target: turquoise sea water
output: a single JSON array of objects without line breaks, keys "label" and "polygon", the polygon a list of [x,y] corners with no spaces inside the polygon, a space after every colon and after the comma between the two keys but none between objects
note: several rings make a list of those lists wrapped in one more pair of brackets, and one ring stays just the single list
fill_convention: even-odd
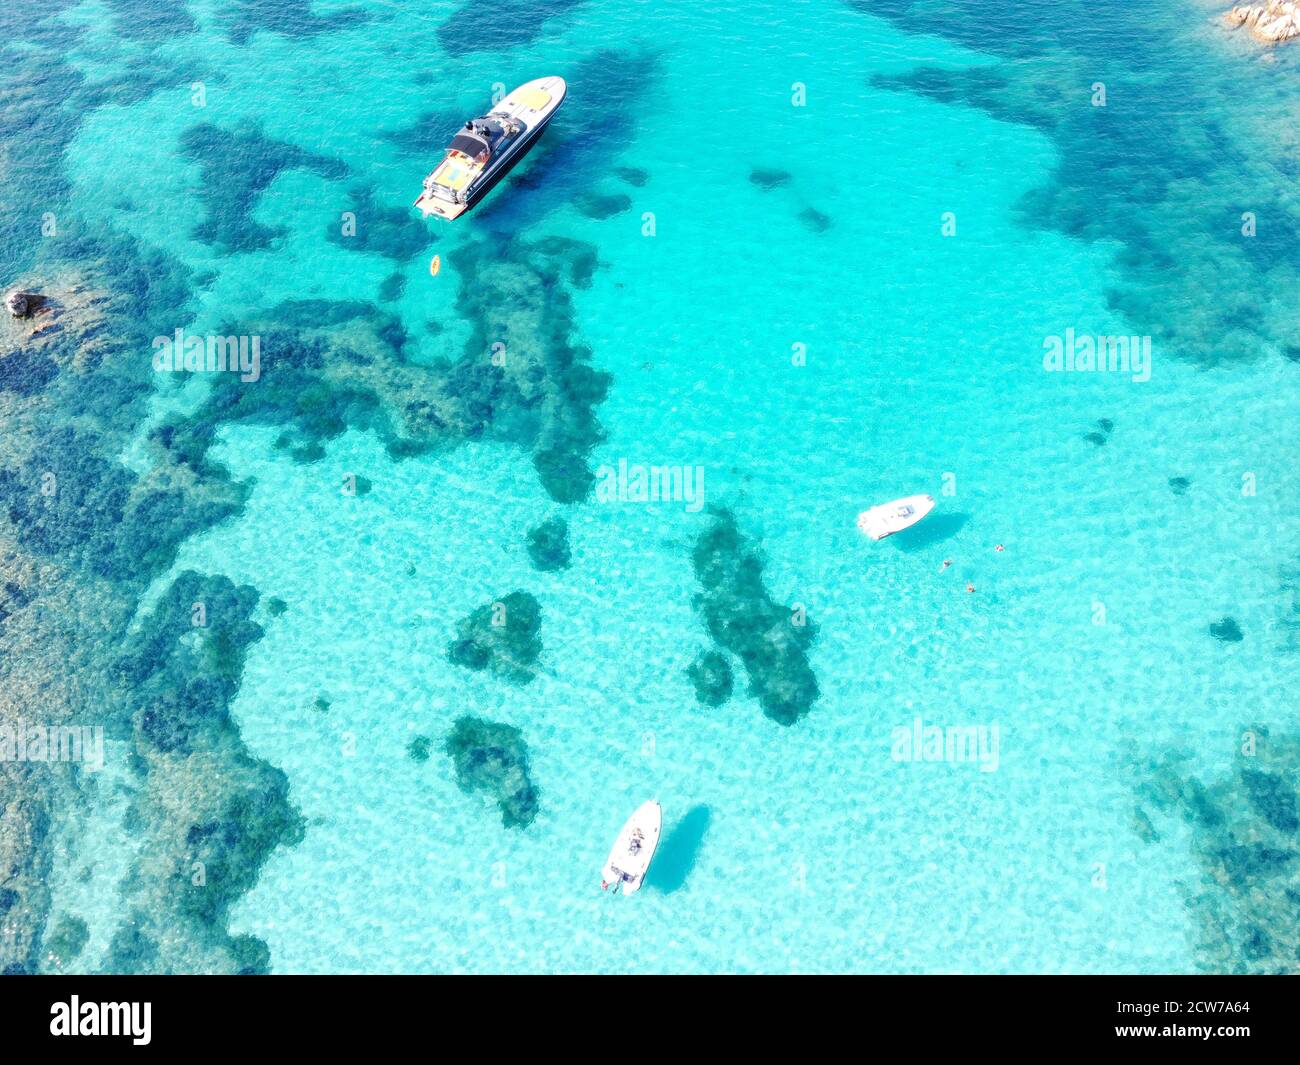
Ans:
[{"label": "turquoise sea water", "polygon": [[[1293,592],[1300,527],[1295,439],[1300,380],[1285,304],[1296,272],[1295,148],[1275,132],[1300,90],[1296,63],[1221,32],[1213,5],[1161,0],[1136,44],[1122,4],[1087,4],[1072,35],[954,3],[923,19],[905,3],[565,3],[474,7],[400,3],[80,4],[52,16],[73,43],[67,64],[88,83],[119,86],[70,124],[51,198],[67,204],[72,227],[128,238],[180,265],[192,334],[285,312],[286,301],[361,301],[364,317],[395,316],[414,367],[454,360],[483,340],[471,271],[556,237],[596,256],[589,280],[552,280],[545,298],[609,380],[586,468],[632,463],[700,467],[707,505],[727,509],[760,557],[770,599],[811,617],[816,700],[788,727],[764,715],[735,656],[736,693],[720,707],[701,706],[685,670],[710,640],[691,552],[716,517],[708,509],[549,495],[528,450],[494,434],[398,456],[363,417],[322,436],[320,453],[291,454],[279,424],[215,421],[211,457],[249,490],[238,513],[191,534],[139,590],[136,628],[183,570],[225,576],[287,606],[249,647],[229,713],[250,755],[282,770],[305,827],[300,841],[260,851],[227,916],[230,933],[261,938],[274,972],[1179,971],[1240,964],[1205,947],[1205,907],[1220,899],[1245,941],[1287,936],[1231,904],[1242,893],[1202,860],[1205,823],[1170,812],[1149,832],[1137,812],[1147,766],[1176,750],[1198,779],[1231,777],[1244,727],[1295,730]],[[55,832],[50,918],[75,913],[90,931],[76,969],[115,968],[128,884],[152,875],[126,802],[167,785],[132,779],[132,735],[118,733],[98,789]],[[403,215],[448,133],[505,87],[552,72],[569,79],[570,98],[535,151],[480,207],[451,226]],[[540,807],[527,827],[506,827],[490,799],[461,790],[443,740],[465,714],[519,728]],[[541,671],[526,685],[451,663],[446,652],[463,617],[519,588],[541,603]],[[630,899],[602,894],[598,870],[623,819],[648,796],[663,803],[666,836],[645,890]],[[1044,372],[1044,337],[1151,335],[1151,376]],[[998,727],[998,765],[899,761],[894,734],[919,718],[925,725]],[[159,384],[114,459],[145,476],[155,459],[150,432],[202,404],[208,381]],[[920,491],[938,498],[936,514],[908,534],[872,544],[854,526],[864,506]],[[556,513],[568,520],[572,565],[540,573],[528,559],[526,531]],[[355,213],[361,248],[340,234],[343,212]],[[1244,634],[1237,643],[1210,634],[1225,616]],[[431,738],[427,762],[407,752],[417,736]],[[1258,235],[1242,236],[1242,212],[1258,214]],[[34,256],[14,238],[14,274]]]}]

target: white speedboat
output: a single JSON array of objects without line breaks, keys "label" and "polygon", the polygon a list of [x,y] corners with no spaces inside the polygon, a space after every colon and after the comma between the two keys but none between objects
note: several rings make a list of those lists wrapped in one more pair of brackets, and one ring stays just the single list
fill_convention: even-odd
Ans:
[{"label": "white speedboat", "polygon": [[422,193],[414,203],[426,217],[432,214],[448,220],[454,219],[474,205],[524,156],[563,102],[567,91],[565,80],[557,75],[531,81],[517,88],[506,96],[484,116],[467,121],[452,139],[441,162],[425,179]]},{"label": "white speedboat", "polygon": [[634,893],[641,887],[660,839],[662,820],[661,806],[656,800],[644,802],[632,815],[619,833],[602,872],[602,890],[614,885],[616,892],[621,883],[624,895]]},{"label": "white speedboat", "polygon": [[936,502],[928,493],[899,499],[872,507],[860,513],[857,520],[858,528],[866,535],[877,541],[908,528],[921,520],[931,512]]}]

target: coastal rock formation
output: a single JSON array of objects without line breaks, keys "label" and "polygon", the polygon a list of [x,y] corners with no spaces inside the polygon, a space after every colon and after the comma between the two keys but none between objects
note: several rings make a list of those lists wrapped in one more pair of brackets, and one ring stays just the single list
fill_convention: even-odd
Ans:
[{"label": "coastal rock formation", "polygon": [[[226,710],[238,683],[243,650],[259,633],[247,621],[257,595],[218,579],[178,578],[152,618],[137,622],[140,597],[171,565],[181,540],[240,509],[247,490],[221,477],[203,478],[165,453],[144,473],[120,462],[126,443],[135,437],[156,381],[148,354],[150,338],[191,320],[184,308],[191,275],[175,261],[124,236],[68,236],[51,247],[61,258],[39,264],[40,283],[22,288],[45,301],[28,323],[0,324],[0,643],[0,723],[12,725],[35,713],[48,725],[103,726],[110,761],[119,759],[132,796],[127,819],[140,851],[122,888],[130,916],[115,932],[104,914],[86,913],[71,922],[48,888],[58,855],[96,799],[90,776],[74,762],[4,763],[0,773],[0,927],[0,972],[77,970],[229,972],[266,969],[265,946],[253,938],[226,933],[226,907],[254,880],[269,850],[296,837],[297,823],[283,775],[249,754]],[[190,615],[198,598],[216,611],[197,641]],[[86,934],[114,943],[108,956],[91,955]],[[195,863],[201,863],[208,889],[197,890]]]},{"label": "coastal rock formation", "polygon": [[445,743],[445,751],[453,758],[458,786],[467,794],[482,793],[493,799],[499,807],[504,827],[526,828],[536,817],[539,807],[539,793],[530,777],[527,747],[519,729],[504,724],[470,716],[463,716],[457,720]]},{"label": "coastal rock formation", "polygon": [[[163,90],[176,91],[216,72],[203,61],[175,64],[159,54],[132,47],[91,76],[66,59],[97,40],[105,27],[61,18],[54,12],[4,20],[12,48],[0,76],[0,259],[8,266],[7,284],[27,297],[24,320],[0,310],[0,725],[37,720],[49,726],[103,726],[113,786],[73,762],[0,762],[0,972],[95,971],[216,972],[265,971],[266,946],[252,936],[229,936],[224,910],[254,879],[272,847],[293,841],[301,826],[287,798],[287,780],[245,748],[224,704],[239,680],[231,671],[247,618],[227,617],[208,629],[207,645],[187,663],[181,640],[194,640],[190,601],[160,620],[177,625],[150,687],[152,712],[146,728],[121,659],[137,631],[159,635],[155,620],[140,621],[142,598],[168,572],[181,540],[240,510],[247,492],[219,470],[197,471],[158,448],[149,467],[121,460],[140,432],[159,382],[150,362],[150,340],[193,322],[193,294],[216,274],[196,274],[176,258],[127,234],[130,223],[104,228],[102,214],[143,208],[127,195],[105,199],[106,213],[73,210],[69,147],[96,108],[128,108]],[[55,886],[93,875],[89,818],[104,815],[132,837],[135,858],[120,885],[123,911],[76,905]],[[188,15],[112,0],[116,28],[129,21],[141,41],[177,36],[194,24]],[[259,193],[258,181],[237,179],[233,200],[204,200],[218,214],[233,207],[236,227]],[[202,715],[179,709],[182,693],[204,707]],[[238,607],[210,584],[199,590]],[[124,822],[116,799],[130,798]],[[177,702],[161,689],[175,680]],[[235,144],[213,140],[217,154]],[[234,158],[212,164],[241,169]]]},{"label": "coastal rock formation", "polygon": [[475,670],[487,670],[518,685],[526,684],[536,676],[537,670],[534,665],[542,650],[540,638],[541,608],[535,597],[525,591],[515,591],[499,600],[479,607],[459,624],[457,637],[448,648],[448,659],[454,664]]},{"label": "coastal rock formation", "polygon": [[[11,318],[17,323],[26,323],[19,326],[21,340],[30,341],[49,331],[57,324],[61,323],[55,312],[60,303],[53,297],[21,289],[11,290],[5,298],[5,306]],[[12,342],[7,338],[0,340],[0,351],[10,347]],[[74,294],[74,304],[83,305],[88,301],[76,298],[82,294]]]},{"label": "coastal rock formation", "polygon": [[1262,43],[1272,44],[1279,43],[1300,37],[1300,3],[1295,0],[1270,0],[1261,4],[1235,6],[1224,15],[1224,21],[1231,28],[1248,27],[1253,37]]},{"label": "coastal rock formation", "polygon": [[16,290],[9,293],[6,298],[6,307],[13,318],[26,318],[30,314],[31,308],[29,302],[32,298],[29,294]]},{"label": "coastal rock formation", "polygon": [[[73,925],[64,926],[48,885],[57,847],[51,825],[75,824],[88,804],[74,765],[7,766],[0,776],[0,922],[22,934],[0,937],[0,972],[38,972],[68,964],[114,972],[261,972],[270,965],[264,942],[226,930],[229,907],[253,883],[272,849],[296,844],[305,830],[282,773],[249,753],[228,713],[245,651],[261,634],[253,619],[284,613],[274,601],[258,607],[255,590],[181,574],[153,616],[136,628],[140,596],[170,568],[180,541],[240,510],[248,490],[207,456],[221,426],[240,422],[276,426],[280,444],[307,462],[349,426],[372,431],[396,458],[485,436],[513,444],[531,456],[544,485],[559,502],[581,499],[592,484],[586,456],[601,434],[594,412],[608,385],[579,338],[568,288],[588,285],[596,263],[592,246],[560,239],[498,247],[484,241],[459,253],[465,285],[479,285],[481,331],[457,357],[421,365],[406,359],[401,321],[366,301],[298,301],[260,311],[225,331],[261,335],[265,358],[258,389],[215,378],[199,407],[170,415],[151,434],[147,472],[122,464],[159,382],[149,359],[150,338],[190,324],[189,297],[198,279],[177,260],[128,238],[88,234],[49,244],[61,256],[21,289],[45,293],[53,312],[22,323],[0,315],[0,595],[0,721],[14,721],[36,704],[47,722],[103,724],[115,756],[126,761],[132,796],[126,817],[139,850],[121,887],[123,908],[108,927],[104,915],[82,914],[95,944],[111,939],[107,955]],[[536,793],[513,785],[522,752],[500,761],[486,755],[479,779],[495,765],[509,823],[528,823]],[[521,684],[534,651],[496,642],[489,628],[488,663]],[[523,628],[523,648],[535,648],[540,610]],[[196,631],[190,610],[202,599],[210,622]],[[261,188],[261,171],[242,182],[249,202]],[[406,250],[372,232],[378,252]],[[489,357],[498,339],[507,345],[504,361]]]}]

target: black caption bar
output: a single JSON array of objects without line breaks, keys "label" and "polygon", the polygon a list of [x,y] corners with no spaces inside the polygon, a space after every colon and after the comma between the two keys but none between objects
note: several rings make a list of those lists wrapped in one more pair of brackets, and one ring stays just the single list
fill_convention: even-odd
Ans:
[{"label": "black caption bar", "polygon": [[514,1046],[525,1052],[572,1038],[580,1027],[585,1045],[610,1047],[647,1017],[666,1040],[677,1045],[686,1026],[727,1039],[732,1051],[787,1033],[909,1041],[928,1050],[987,1048],[1082,1050],[1130,1045],[1203,1045],[1219,1053],[1237,1049],[1265,1050],[1293,1045],[1296,982],[1276,977],[756,977],[294,977],[58,977],[11,977],[0,983],[0,1017],[7,1049],[58,1050],[62,1044],[93,1052],[100,1044],[135,1053],[201,1048],[206,1052],[247,1049],[288,1042],[296,1051],[401,1050],[423,1035],[488,1041],[495,1053]]}]

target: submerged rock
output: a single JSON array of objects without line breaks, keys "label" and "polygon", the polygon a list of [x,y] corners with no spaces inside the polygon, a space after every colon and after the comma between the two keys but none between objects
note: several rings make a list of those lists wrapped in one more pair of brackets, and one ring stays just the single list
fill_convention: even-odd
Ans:
[{"label": "submerged rock", "polygon": [[579,6],[580,0],[553,0],[545,4],[511,4],[508,9],[510,14],[503,18],[500,11],[484,7],[470,0],[461,4],[446,14],[439,13],[437,35],[443,51],[459,60],[473,52],[525,49],[535,41],[547,23],[560,23]]},{"label": "submerged rock", "polygon": [[226,255],[269,248],[274,240],[288,233],[287,227],[266,225],[254,218],[259,198],[285,170],[304,169],[325,179],[336,180],[347,176],[348,166],[336,157],[321,155],[267,136],[259,125],[246,121],[234,131],[209,123],[189,127],[181,135],[180,144],[187,157],[200,168],[199,195],[207,210],[192,232],[194,237]]},{"label": "submerged rock", "polygon": [[805,715],[819,695],[819,687],[806,655],[817,630],[801,609],[788,607],[775,601],[764,586],[762,559],[741,535],[733,515],[727,510],[713,508],[713,525],[698,538],[693,554],[694,571],[703,591],[695,601],[708,633],[720,649],[734,654],[743,662],[749,681],[748,692],[757,698],[765,715],[780,724],[792,725]]},{"label": "submerged rock", "polygon": [[535,568],[543,572],[548,572],[567,568],[572,560],[568,537],[568,525],[562,517],[556,516],[529,530],[527,536],[527,550]]},{"label": "submerged rock", "polygon": [[1240,777],[1252,809],[1271,826],[1282,833],[1292,837],[1300,828],[1300,816],[1297,812],[1297,787],[1282,774],[1243,767],[1240,771]]},{"label": "submerged rock", "polygon": [[251,887],[272,850],[301,842],[306,825],[289,798],[289,779],[280,771],[251,757],[228,710],[238,690],[246,654],[263,632],[251,619],[258,598],[256,590],[221,577],[182,572],[128,642],[118,666],[122,689],[130,693],[132,753],[141,774],[127,816],[140,845],[132,870],[122,885],[123,908],[129,915],[113,936],[107,967],[111,972],[266,972],[270,965],[267,945],[252,936],[230,934],[227,927],[231,905]]},{"label": "submerged rock", "polygon": [[808,207],[800,212],[799,218],[808,229],[816,233],[826,232],[832,225],[832,217],[813,207]]},{"label": "submerged rock", "polygon": [[[1108,307],[1165,356],[1206,366],[1252,361],[1300,337],[1300,322],[1287,302],[1252,299],[1252,292],[1295,290],[1297,270],[1285,250],[1295,245],[1290,183],[1267,176],[1268,165],[1248,174],[1223,166],[1220,137],[1231,123],[1220,118],[1220,101],[1246,89],[1223,65],[1199,63],[1194,52],[1168,53],[1166,75],[1187,87],[1180,95],[1165,92],[1152,82],[1126,93],[1124,108],[1080,107],[1074,86],[1085,80],[1096,90],[1126,76],[1121,55],[1088,45],[1062,47],[1061,38],[1072,33],[1074,18],[1065,4],[1040,5],[1033,29],[998,39],[994,23],[1004,16],[995,4],[967,5],[968,18],[936,22],[931,4],[854,2],[851,6],[877,14],[910,31],[933,32],[998,53],[998,61],[960,70],[925,67],[871,78],[874,86],[918,93],[938,102],[979,109],[999,120],[1025,125],[1052,139],[1059,154],[1052,173],[1030,190],[1015,210],[1025,225],[1052,229],[1073,239],[1112,241],[1122,248],[1107,296]],[[1204,205],[1248,201],[1257,216],[1287,219],[1263,239],[1277,242],[1266,249]],[[1106,8],[1119,35],[1157,47],[1168,34],[1141,5],[1131,4]],[[1288,135],[1260,139],[1258,148],[1278,170],[1291,173],[1294,149]],[[1279,98],[1277,113],[1259,122],[1286,131],[1292,124]],[[1146,372],[1152,368],[1144,343],[1139,348]],[[1105,136],[1098,135],[1097,121],[1107,115]]]},{"label": "submerged rock", "polygon": [[[270,851],[281,845],[294,846],[304,838],[305,824],[296,808],[288,802],[288,779],[277,769],[267,774],[256,787],[234,793],[211,817],[191,824],[185,835],[185,852],[172,882],[179,912],[209,927],[224,925],[230,905],[255,883],[260,869]],[[192,871],[196,863],[204,869],[204,883],[195,884]]]},{"label": "submerged rock", "polygon": [[694,685],[697,699],[700,704],[711,707],[719,707],[729,699],[733,691],[734,679],[730,664],[726,656],[714,649],[701,652],[687,670],[687,675]]},{"label": "submerged rock", "polygon": [[31,767],[15,762],[0,762],[0,933],[0,972],[34,972],[38,945],[51,898],[47,880],[53,860],[46,842],[51,838],[51,814],[45,792],[51,774],[45,766]]},{"label": "submerged rock", "polygon": [[[1185,822],[1187,831],[1168,838],[1190,838],[1192,853],[1202,874],[1186,898],[1196,932],[1197,965],[1205,971],[1236,974],[1300,974],[1300,810],[1300,737],[1271,737],[1268,729],[1257,726],[1242,730],[1234,770],[1205,784],[1190,769],[1198,760],[1189,752],[1170,752],[1145,763],[1139,758],[1133,767],[1138,813],[1146,821],[1172,816]],[[1164,834],[1150,834],[1158,841]]]},{"label": "submerged rock", "polygon": [[632,205],[632,199],[624,193],[608,194],[593,192],[580,197],[578,201],[578,208],[583,215],[596,220],[604,220],[630,209]]},{"label": "submerged rock", "polygon": [[1109,419],[1104,418],[1096,420],[1097,429],[1083,435],[1085,439],[1097,446],[1102,446],[1107,442],[1114,428],[1114,423]]},{"label": "submerged rock", "polygon": [[205,477],[220,472],[207,456],[222,423],[264,424],[279,428],[275,445],[305,463],[322,459],[325,443],[352,427],[374,431],[397,460],[467,440],[490,439],[512,443],[530,452],[541,483],[556,502],[580,502],[595,483],[586,458],[603,434],[594,413],[612,378],[590,366],[591,352],[580,342],[569,286],[586,287],[597,264],[593,246],[559,237],[530,244],[512,242],[507,250],[485,241],[457,248],[450,256],[461,278],[460,307],[475,327],[459,359],[417,363],[406,356],[407,329],[398,315],[365,301],[298,300],[282,303],[265,312],[223,327],[223,334],[261,337],[261,376],[254,390],[232,374],[213,379],[206,401],[195,411],[167,419],[150,433],[163,461],[182,463]]},{"label": "submerged rock", "polygon": [[279,34],[291,39],[300,40],[345,30],[361,25],[378,17],[353,5],[328,14],[315,14],[313,0],[277,0],[273,4],[261,0],[235,0],[221,6],[214,12],[217,26],[223,26],[231,44],[247,46],[256,34]]},{"label": "submerged rock", "polygon": [[[108,971],[231,972],[263,954],[251,937],[229,936],[222,905],[250,883],[275,840],[291,841],[275,830],[289,804],[268,788],[270,768],[244,748],[226,705],[238,686],[241,651],[255,635],[247,623],[257,598],[229,585],[180,578],[158,601],[162,613],[141,617],[143,592],[170,570],[180,542],[238,511],[248,492],[223,475],[202,476],[159,453],[146,469],[124,466],[120,458],[148,415],[149,395],[164,384],[149,355],[150,338],[190,324],[194,275],[176,260],[127,237],[80,226],[53,242],[42,260],[40,285],[24,284],[29,320],[0,328],[0,669],[0,723],[10,723],[41,706],[41,720],[52,725],[101,724],[110,746],[104,755],[122,770],[121,788],[85,787],[86,776],[73,764],[0,763],[0,888],[13,893],[0,920],[0,971],[46,972],[85,964],[72,959],[84,934],[75,919],[61,920],[72,898],[51,896],[48,874],[61,841],[84,827],[83,815],[108,800],[130,796],[124,819],[137,849],[119,885],[126,925],[102,929],[115,946],[102,966]],[[191,826],[211,821],[247,794],[249,818],[267,818],[266,846],[241,852],[241,869],[206,878],[214,908],[188,909],[195,871],[186,840]],[[78,96],[68,111],[93,110],[94,102]],[[193,624],[199,602],[209,624]],[[186,888],[172,881],[175,870],[184,870]],[[54,88],[61,84],[50,67],[44,75]],[[10,234],[0,221],[0,244]]]},{"label": "submerged rock", "polygon": [[615,167],[612,172],[621,180],[635,187],[644,187],[650,178],[648,172],[642,169],[633,167]]},{"label": "submerged rock", "polygon": [[1217,622],[1211,624],[1209,628],[1210,634],[1215,638],[1224,642],[1241,642],[1244,636],[1237,622],[1231,616],[1225,616]]},{"label": "submerged rock", "polygon": [[1191,485],[1191,480],[1185,477],[1177,476],[1169,478],[1168,483],[1172,491],[1177,495],[1184,495],[1189,489]]},{"label": "submerged rock", "polygon": [[[423,251],[438,239],[436,233],[424,226],[411,226],[407,209],[386,203],[377,196],[374,185],[362,185],[350,190],[351,201],[345,223],[332,219],[326,230],[326,238],[337,246],[360,253],[381,255],[397,263],[404,263]],[[405,283],[404,275],[399,273],[391,276],[386,285],[397,285],[396,299]]]},{"label": "submerged rock", "polygon": [[445,750],[453,759],[458,787],[467,794],[482,793],[493,799],[499,807],[504,828],[527,827],[536,817],[539,806],[539,794],[530,777],[527,747],[519,730],[509,725],[464,715],[457,720],[446,741]]},{"label": "submerged rock", "polygon": [[752,168],[749,177],[750,182],[764,191],[770,191],[787,184],[791,181],[792,176],[788,171],[772,168]]},{"label": "submerged rock", "polygon": [[479,607],[458,625],[458,637],[448,646],[448,659],[454,664],[475,670],[487,670],[518,685],[526,684],[536,676],[537,670],[534,665],[543,649],[540,640],[541,608],[536,598],[529,593],[517,590],[497,601]]},{"label": "submerged rock", "polygon": [[64,969],[80,956],[90,938],[88,926],[84,920],[72,915],[66,914],[61,917],[44,943],[47,960],[53,967]]},{"label": "submerged rock", "polygon": [[236,586],[225,577],[203,576],[191,570],[181,573],[134,635],[117,667],[122,681],[133,694],[138,709],[135,719],[137,741],[161,752],[189,754],[198,746],[221,742],[226,732],[234,730],[229,718],[229,704],[238,690],[247,650],[264,635],[262,628],[251,620],[259,595],[251,586]]}]

